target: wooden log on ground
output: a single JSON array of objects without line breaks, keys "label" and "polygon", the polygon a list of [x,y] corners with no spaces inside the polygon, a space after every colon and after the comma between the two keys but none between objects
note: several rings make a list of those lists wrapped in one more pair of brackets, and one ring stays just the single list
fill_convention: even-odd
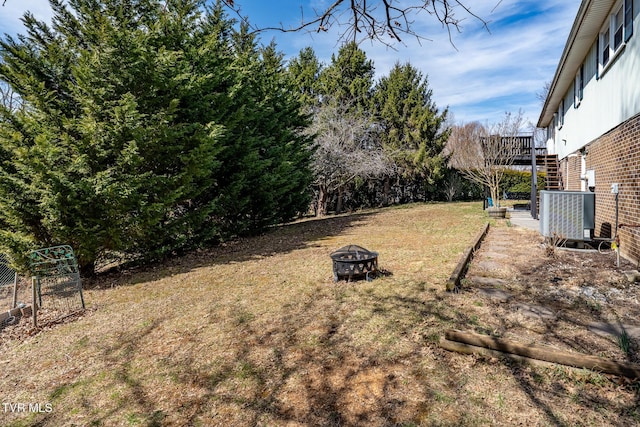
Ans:
[{"label": "wooden log on ground", "polygon": [[446,350],[452,351],[464,354],[473,354],[500,359],[506,359],[535,366],[550,367],[554,366],[556,364],[513,354],[499,351],[486,348],[449,340],[443,337],[442,336],[439,342],[440,347]]},{"label": "wooden log on ground", "polygon": [[633,378],[640,378],[640,366],[629,362],[618,362],[595,356],[568,352],[555,349],[550,347],[537,345],[525,345],[509,340],[473,333],[454,330],[449,330],[444,333],[447,340],[480,348],[487,349],[521,357],[586,369]]},{"label": "wooden log on ground", "polygon": [[0,312],[0,324],[2,324],[8,319],[11,317],[20,316],[22,316],[24,312],[28,309],[30,313],[31,307],[29,306],[25,306],[27,307],[19,308],[14,308],[10,310],[2,312]]},{"label": "wooden log on ground", "polygon": [[461,279],[463,278],[467,268],[472,259],[475,252],[480,248],[482,240],[483,240],[489,230],[490,224],[486,223],[482,230],[478,234],[473,241],[473,245],[466,249],[463,255],[446,284],[446,291],[453,291],[458,288],[459,288]]}]

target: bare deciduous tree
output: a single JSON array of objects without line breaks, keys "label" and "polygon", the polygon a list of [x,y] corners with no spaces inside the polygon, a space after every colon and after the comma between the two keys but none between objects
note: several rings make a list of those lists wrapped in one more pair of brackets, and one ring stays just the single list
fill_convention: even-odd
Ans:
[{"label": "bare deciduous tree", "polygon": [[[466,17],[471,17],[479,21],[488,29],[487,23],[461,0],[414,0],[409,2],[394,0],[349,0],[335,0],[327,7],[319,10],[315,10],[313,15],[307,18],[303,14],[299,24],[291,27],[280,26],[256,29],[260,30],[276,30],[286,32],[294,32],[304,30],[312,30],[318,32],[325,32],[334,27],[340,27],[340,41],[352,41],[357,42],[368,39],[377,41],[387,45],[397,42],[401,42],[405,36],[413,37],[419,40],[427,40],[426,36],[417,32],[415,22],[419,17],[428,16],[432,17],[439,21],[448,32],[451,41],[453,31],[460,32],[462,22]],[[242,17],[241,2],[230,0],[222,1],[239,16]],[[496,7],[501,1],[496,0]]]},{"label": "bare deciduous tree", "polygon": [[0,81],[0,105],[8,110],[12,111],[19,108],[21,104],[19,96],[13,91],[11,87],[4,82]]},{"label": "bare deciduous tree", "polygon": [[459,174],[454,171],[450,171],[445,177],[443,184],[443,193],[449,203],[450,202],[454,201],[455,197],[462,191],[463,187],[463,183],[461,178]]},{"label": "bare deciduous tree", "polygon": [[365,180],[376,178],[391,172],[393,166],[391,161],[381,148],[375,123],[368,118],[350,111],[345,106],[337,105],[332,102],[327,102],[320,107],[314,116],[314,121],[308,132],[316,136],[312,166],[315,177],[315,184],[319,191],[317,203],[317,216],[324,216],[327,212],[327,202],[330,195],[338,192],[337,212],[341,212],[342,198],[344,190],[348,184],[358,178]]},{"label": "bare deciduous tree", "polygon": [[504,176],[505,170],[513,164],[516,157],[521,154],[515,138],[520,132],[523,121],[523,114],[520,110],[515,116],[507,112],[501,122],[488,126],[483,125],[477,122],[468,123],[461,126],[454,126],[448,145],[448,149],[451,154],[450,166],[460,171],[464,177],[478,184],[488,187],[492,198],[496,206],[499,206],[500,184]]}]

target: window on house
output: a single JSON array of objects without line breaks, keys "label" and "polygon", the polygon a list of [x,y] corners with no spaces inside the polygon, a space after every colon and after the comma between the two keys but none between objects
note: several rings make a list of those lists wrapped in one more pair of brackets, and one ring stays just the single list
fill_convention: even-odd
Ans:
[{"label": "window on house", "polygon": [[576,109],[579,106],[583,98],[584,88],[584,65],[581,65],[576,74],[576,77],[574,83],[574,105]]},{"label": "window on house", "polygon": [[625,0],[624,15],[625,40],[625,42],[629,40],[633,32],[633,0]]},{"label": "window on house", "polygon": [[614,42],[613,49],[614,51],[618,49],[622,43],[624,27],[624,17],[623,19],[624,12],[622,6],[612,18],[613,22],[614,36]]},{"label": "window on house", "polygon": [[610,57],[610,32],[608,28],[602,35],[601,33],[601,40],[602,40],[601,44],[602,48],[601,53],[601,65],[603,66],[607,64],[608,64]]},{"label": "window on house", "polygon": [[633,20],[633,0],[625,0],[617,3],[608,18],[605,22],[599,36],[599,70],[604,71],[614,58],[617,55],[621,52],[626,42],[631,37]]},{"label": "window on house", "polygon": [[564,124],[564,115],[565,111],[564,107],[565,103],[564,99],[563,99],[560,104],[557,116],[558,116],[558,129],[562,128],[562,127]]}]

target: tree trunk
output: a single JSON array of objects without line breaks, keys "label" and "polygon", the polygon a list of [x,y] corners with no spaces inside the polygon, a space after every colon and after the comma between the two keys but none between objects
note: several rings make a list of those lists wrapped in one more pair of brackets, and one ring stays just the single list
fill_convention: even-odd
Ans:
[{"label": "tree trunk", "polygon": [[500,194],[499,195],[500,183],[500,176],[499,176],[497,171],[492,171],[490,191],[493,202],[495,207],[499,207],[500,206],[499,202],[499,198]]},{"label": "tree trunk", "polygon": [[383,194],[382,206],[389,206],[390,182],[390,177],[387,175],[384,179]]},{"label": "tree trunk", "polygon": [[496,208],[500,206],[499,202],[499,198],[498,190],[497,188],[492,186],[490,189],[491,198],[492,198],[494,206]]},{"label": "tree trunk", "polygon": [[344,186],[340,186],[338,189],[338,193],[336,207],[336,214],[342,213],[343,205]]},{"label": "tree trunk", "polygon": [[319,185],[319,191],[317,205],[317,211],[316,213],[317,217],[322,217],[326,215],[327,211],[327,205],[328,193],[326,187],[321,185],[320,187]]},{"label": "tree trunk", "polygon": [[95,275],[95,260],[79,260],[79,264],[80,276],[83,277],[94,277]]}]

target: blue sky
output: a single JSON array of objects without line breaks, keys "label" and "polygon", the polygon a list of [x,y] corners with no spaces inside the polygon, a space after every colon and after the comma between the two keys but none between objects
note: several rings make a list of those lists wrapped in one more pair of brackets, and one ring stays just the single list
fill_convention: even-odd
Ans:
[{"label": "blue sky", "polygon": [[[377,77],[385,75],[396,62],[409,62],[427,76],[437,106],[441,108],[448,106],[456,122],[478,121],[492,123],[499,120],[506,111],[515,112],[522,109],[527,120],[536,123],[542,106],[535,93],[540,93],[546,82],[552,79],[570,29],[580,4],[580,0],[468,0],[464,3],[475,13],[488,22],[490,32],[483,28],[482,23],[460,11],[456,16],[464,19],[461,32],[452,34],[455,47],[449,42],[448,34],[438,21],[425,13],[415,18],[414,26],[417,31],[429,39],[419,42],[407,36],[401,44],[395,44],[393,49],[378,43],[362,42],[361,47],[374,62]],[[254,25],[259,27],[280,26],[287,28],[297,26],[303,15],[310,18],[316,10],[321,10],[334,0],[235,0]],[[286,33],[271,31],[261,33],[260,38],[265,45],[273,39],[287,58],[296,56],[303,47],[312,46],[321,62],[328,64],[332,53],[337,53],[340,28],[335,27],[324,33],[308,32]],[[19,17],[28,9],[37,17],[48,22],[51,15],[47,0],[7,0],[5,6],[0,8],[0,33],[16,34],[23,31]]]}]

